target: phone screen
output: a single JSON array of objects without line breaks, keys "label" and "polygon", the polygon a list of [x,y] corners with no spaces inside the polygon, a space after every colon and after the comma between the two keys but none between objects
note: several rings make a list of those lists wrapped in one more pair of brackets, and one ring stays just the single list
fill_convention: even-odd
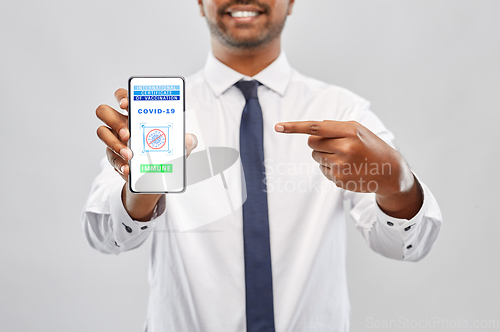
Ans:
[{"label": "phone screen", "polygon": [[185,127],[184,120],[185,100],[184,96],[185,82],[182,77],[131,77],[128,84],[129,98],[129,128],[130,132],[129,147],[133,151],[133,156],[129,163],[130,167],[129,180],[130,191],[138,193],[179,193],[185,191]]}]

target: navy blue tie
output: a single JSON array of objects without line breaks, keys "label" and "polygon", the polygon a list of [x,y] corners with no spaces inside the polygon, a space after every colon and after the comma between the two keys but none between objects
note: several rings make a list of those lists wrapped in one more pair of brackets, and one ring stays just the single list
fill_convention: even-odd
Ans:
[{"label": "navy blue tie", "polygon": [[273,301],[272,273],[271,260],[267,194],[265,178],[263,134],[263,122],[261,106],[258,100],[257,89],[260,83],[255,81],[239,81],[234,85],[242,91],[246,101],[242,115],[240,129],[240,155],[244,172],[247,194],[247,198],[243,206],[243,227],[245,272],[247,332],[275,332]]}]

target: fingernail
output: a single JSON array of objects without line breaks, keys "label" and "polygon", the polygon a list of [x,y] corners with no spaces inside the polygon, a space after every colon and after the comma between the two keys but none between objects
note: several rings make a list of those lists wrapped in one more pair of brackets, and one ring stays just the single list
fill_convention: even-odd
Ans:
[{"label": "fingernail", "polygon": [[125,165],[122,165],[120,168],[121,173],[124,174]]},{"label": "fingernail", "polygon": [[197,137],[193,135],[192,144],[191,148],[193,149],[197,146],[198,142]]},{"label": "fingernail", "polygon": [[128,134],[128,130],[126,128],[122,128],[119,132],[120,139],[121,138],[125,138]]},{"label": "fingernail", "polygon": [[120,150],[120,154],[123,158],[127,160],[131,158],[129,158],[130,155],[128,149],[124,148]]},{"label": "fingernail", "polygon": [[279,124],[278,123],[275,127],[275,130],[278,132],[284,132],[284,126]]},{"label": "fingernail", "polygon": [[122,107],[122,103],[124,102],[125,98],[122,98],[119,103],[120,107]]}]

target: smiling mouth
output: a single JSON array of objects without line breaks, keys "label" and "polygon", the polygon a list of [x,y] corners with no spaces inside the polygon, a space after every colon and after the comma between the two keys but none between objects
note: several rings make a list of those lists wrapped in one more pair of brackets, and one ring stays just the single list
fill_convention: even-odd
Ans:
[{"label": "smiling mouth", "polygon": [[234,18],[252,17],[255,17],[261,14],[259,12],[251,11],[232,11],[234,12],[230,12],[229,15]]},{"label": "smiling mouth", "polygon": [[225,14],[232,18],[242,22],[247,21],[252,21],[261,15],[266,13],[266,8],[262,8],[259,6],[252,4],[247,5],[234,5],[229,7],[224,10]]}]

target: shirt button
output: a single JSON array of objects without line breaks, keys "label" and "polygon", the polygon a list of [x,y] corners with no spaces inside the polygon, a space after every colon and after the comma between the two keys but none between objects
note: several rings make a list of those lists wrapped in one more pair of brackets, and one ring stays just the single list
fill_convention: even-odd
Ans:
[{"label": "shirt button", "polygon": [[387,221],[387,223],[389,226],[393,226],[395,224],[389,221]]},{"label": "shirt button", "polygon": [[405,248],[410,249],[412,248],[412,247],[411,243],[410,245],[409,245]]},{"label": "shirt button", "polygon": [[132,228],[123,223],[122,224],[125,228],[128,233],[132,233]]},{"label": "shirt button", "polygon": [[147,226],[143,226],[142,228],[141,226],[141,230],[143,230],[147,229]]},{"label": "shirt button", "polygon": [[404,228],[404,231],[409,231],[411,228],[411,226],[407,226],[409,227]]}]

